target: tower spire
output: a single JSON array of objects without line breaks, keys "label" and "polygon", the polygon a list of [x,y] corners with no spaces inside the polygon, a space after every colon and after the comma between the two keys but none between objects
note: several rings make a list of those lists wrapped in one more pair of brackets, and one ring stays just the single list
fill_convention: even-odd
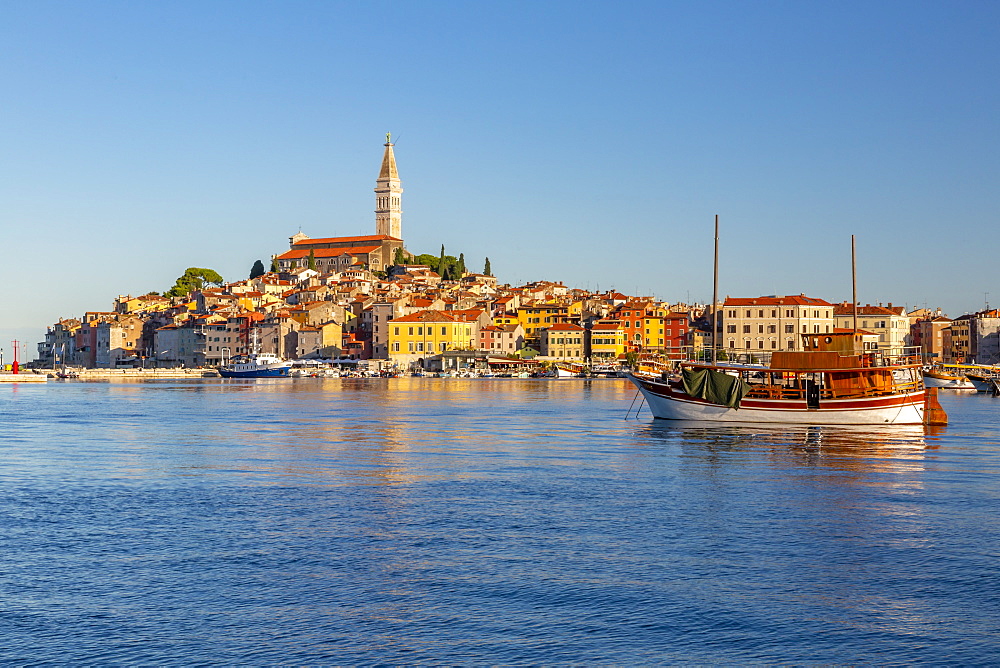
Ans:
[{"label": "tower spire", "polygon": [[391,133],[386,133],[385,149],[379,176],[377,180],[375,189],[376,197],[376,234],[390,236],[401,240],[401,195],[403,191],[399,180],[393,148],[394,144],[391,141]]}]

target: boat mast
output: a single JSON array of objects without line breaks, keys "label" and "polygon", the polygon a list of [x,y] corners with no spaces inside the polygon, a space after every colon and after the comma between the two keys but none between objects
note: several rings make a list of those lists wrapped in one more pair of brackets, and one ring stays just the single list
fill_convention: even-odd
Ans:
[{"label": "boat mast", "polygon": [[719,217],[716,213],[715,219],[714,254],[714,275],[713,279],[712,314],[711,325],[712,329],[711,344],[711,362],[714,367],[717,361],[717,313],[718,291],[718,260],[719,238]]},{"label": "boat mast", "polygon": [[853,342],[852,347],[856,351],[858,324],[858,306],[856,276],[856,256],[855,235],[851,234],[852,274],[852,286],[853,336],[852,334]]}]

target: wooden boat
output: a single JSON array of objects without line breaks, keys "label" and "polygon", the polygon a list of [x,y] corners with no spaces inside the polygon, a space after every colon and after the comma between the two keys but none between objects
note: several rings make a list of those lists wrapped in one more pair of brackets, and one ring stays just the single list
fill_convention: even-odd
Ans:
[{"label": "wooden boat", "polygon": [[773,353],[768,364],[755,366],[700,362],[681,362],[679,378],[653,377],[631,374],[629,378],[642,394],[655,417],[664,419],[801,424],[922,424],[925,420],[925,390],[922,382],[918,355],[887,355],[880,351],[859,355],[847,355],[834,351],[789,351]]},{"label": "wooden boat", "polygon": [[966,378],[973,386],[977,392],[994,392],[996,381],[1000,380],[1000,371],[994,371],[990,372],[970,372],[966,374]]},{"label": "wooden boat", "polygon": [[926,387],[935,387],[943,389],[957,389],[966,390],[976,389],[976,385],[966,376],[970,372],[982,371],[983,367],[972,365],[953,365],[937,365],[923,370],[924,383]]},{"label": "wooden boat", "polygon": [[[821,337],[803,333],[798,350],[766,352],[750,364],[740,365],[717,361],[729,353],[716,346],[718,309],[714,310],[711,321],[711,345],[708,361],[691,360],[679,363],[679,378],[662,371],[658,376],[633,373],[627,377],[636,386],[655,417],[664,419],[823,425],[908,424],[946,424],[947,418],[936,399],[937,390],[925,391],[921,369],[920,348],[866,349],[862,333],[857,328],[855,307],[855,326],[849,331],[826,333]],[[715,275],[712,304],[718,305],[718,219],[716,215],[715,228]],[[855,284],[852,303],[857,305],[854,239],[852,234],[852,280]]]}]

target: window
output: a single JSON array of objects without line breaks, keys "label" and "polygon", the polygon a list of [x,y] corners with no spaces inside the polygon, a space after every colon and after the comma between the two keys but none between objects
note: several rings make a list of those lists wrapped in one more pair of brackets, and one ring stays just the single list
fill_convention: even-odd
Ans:
[{"label": "window", "polygon": [[819,333],[820,331],[820,327],[817,323],[817,325],[814,325],[814,333]]},{"label": "window", "polygon": [[745,316],[750,319],[752,311],[748,309],[745,312]]},{"label": "window", "polygon": [[759,349],[763,349],[764,347],[764,342],[763,340],[759,340],[758,343],[758,347]]},{"label": "window", "polygon": [[408,330],[408,334],[412,336],[414,333],[413,327],[409,327]]},{"label": "window", "polygon": [[417,352],[423,352],[424,348],[424,346],[423,342],[417,342],[416,347],[417,345]]},{"label": "window", "polygon": [[400,346],[399,342],[394,342],[393,345],[393,351],[395,352],[399,352],[400,348]]},{"label": "window", "polygon": [[785,327],[785,333],[794,333],[794,325],[790,324],[786,324]]},{"label": "window", "polygon": [[759,325],[758,326],[758,333],[760,334],[764,333],[764,326],[765,325],[761,324]]},{"label": "window", "polygon": [[737,329],[736,325],[727,325],[727,333],[736,333]]},{"label": "window", "polygon": [[747,334],[751,332],[751,326],[749,325],[743,325],[743,333],[745,333]]},{"label": "window", "polygon": [[745,349],[750,349],[751,345],[751,341],[749,339],[745,339],[744,342],[745,345],[744,346]]},{"label": "window", "polygon": [[776,349],[777,345],[777,341],[772,339],[770,343],[772,345],[770,346],[772,349]]},{"label": "window", "polygon": [[769,325],[768,328],[768,333],[772,333],[770,334],[776,333],[777,328],[776,325]]},{"label": "window", "polygon": [[759,318],[763,318],[764,316],[764,311],[763,309],[759,309],[758,312],[758,316]]}]

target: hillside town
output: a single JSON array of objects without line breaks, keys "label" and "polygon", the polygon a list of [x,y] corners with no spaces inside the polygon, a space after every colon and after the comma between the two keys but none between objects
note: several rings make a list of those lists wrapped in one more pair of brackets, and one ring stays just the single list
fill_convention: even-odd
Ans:
[{"label": "hillside town", "polygon": [[565,363],[586,368],[630,365],[643,358],[671,360],[697,353],[712,343],[710,322],[717,322],[716,346],[735,354],[797,350],[806,334],[828,334],[859,329],[866,348],[922,347],[925,362],[994,364],[1000,360],[1000,309],[948,318],[940,310],[910,309],[895,304],[857,305],[800,295],[725,298],[715,305],[675,303],[613,291],[597,292],[570,287],[558,281],[537,281],[515,286],[499,283],[486,259],[482,273],[470,271],[462,257],[415,255],[406,248],[402,234],[402,189],[391,139],[388,134],[376,187],[375,235],[311,238],[300,231],[289,238],[289,249],[274,253],[269,272],[258,262],[247,279],[225,282],[213,272],[192,269],[166,294],[120,295],[108,311],[91,311],[52,323],[39,347],[35,368],[66,366],[102,369],[145,368],[209,368],[253,352],[270,353],[289,360],[364,361],[373,369],[438,371],[471,368],[519,369]]}]

